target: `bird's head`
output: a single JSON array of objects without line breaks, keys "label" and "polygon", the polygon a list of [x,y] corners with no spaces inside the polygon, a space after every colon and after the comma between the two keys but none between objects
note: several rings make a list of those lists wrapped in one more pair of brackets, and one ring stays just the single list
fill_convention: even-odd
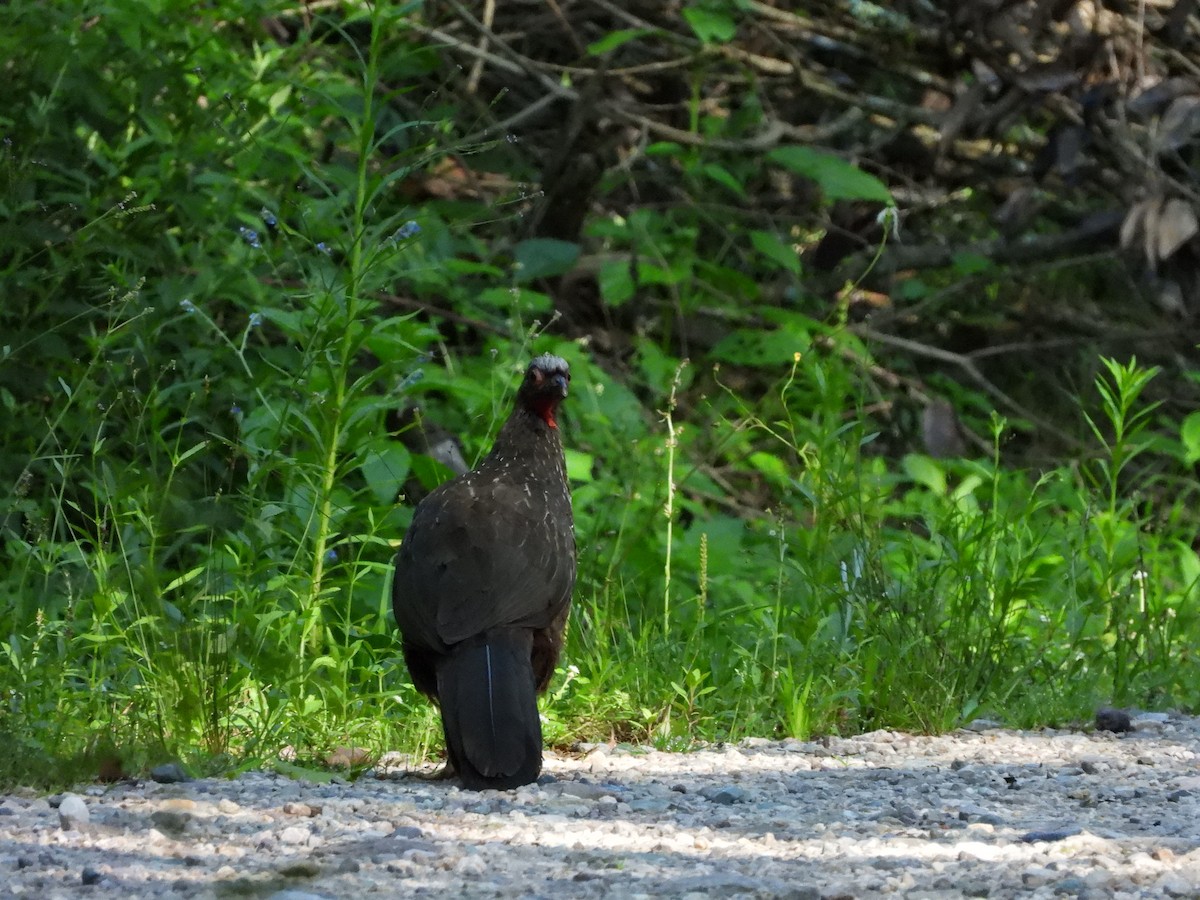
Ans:
[{"label": "bird's head", "polygon": [[544,354],[532,359],[526,371],[525,376],[517,395],[517,405],[537,414],[551,428],[557,428],[555,417],[558,406],[567,395],[570,376],[568,363],[563,358],[548,354]]}]

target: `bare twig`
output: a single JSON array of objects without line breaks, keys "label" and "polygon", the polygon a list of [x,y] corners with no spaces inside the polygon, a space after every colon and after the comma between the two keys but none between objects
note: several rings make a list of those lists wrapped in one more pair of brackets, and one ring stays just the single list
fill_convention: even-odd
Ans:
[{"label": "bare twig", "polygon": [[[467,93],[472,94],[476,93],[484,64],[484,57],[477,56],[468,77],[466,87]],[[495,7],[495,0],[485,0],[483,16],[483,23],[489,32],[494,21]],[[482,51],[486,51],[489,39],[489,34],[485,33],[480,36],[477,46]]]},{"label": "bare twig", "polygon": [[1041,417],[1008,395],[988,379],[977,367],[974,360],[968,356],[901,337],[884,333],[864,325],[854,325],[849,330],[863,338],[891,346],[919,356],[956,366],[982,389],[1010,411],[1034,424],[1038,429],[1054,436],[1066,446],[1075,449],[1083,446],[1077,438]]}]

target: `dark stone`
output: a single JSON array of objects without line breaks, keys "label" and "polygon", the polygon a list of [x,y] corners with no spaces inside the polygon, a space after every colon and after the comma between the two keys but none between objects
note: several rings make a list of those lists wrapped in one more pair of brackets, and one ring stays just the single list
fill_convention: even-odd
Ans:
[{"label": "dark stone", "polygon": [[186,773],[178,763],[172,762],[151,768],[150,775],[151,779],[158,783],[166,784],[187,782],[192,780],[190,776]]},{"label": "dark stone", "polygon": [[1134,732],[1134,727],[1130,716],[1126,711],[1110,707],[1102,707],[1095,713],[1095,726],[1098,730],[1119,733]]},{"label": "dark stone", "polygon": [[721,805],[729,805],[744,802],[748,799],[748,793],[744,789],[734,785],[729,785],[716,788],[712,788],[702,791],[702,796],[711,802]]},{"label": "dark stone", "polygon": [[399,857],[414,851],[429,854],[438,854],[439,850],[438,846],[432,842],[419,840],[399,839],[394,842],[390,848],[391,852]]},{"label": "dark stone", "polygon": [[629,806],[631,812],[649,814],[653,815],[666,813],[671,807],[671,803],[666,800],[661,800],[650,798],[640,798],[630,801]]},{"label": "dark stone", "polygon": [[94,868],[90,866],[85,866],[82,871],[81,876],[81,883],[84,885],[97,885],[102,879],[102,874]]},{"label": "dark stone", "polygon": [[299,859],[283,865],[278,869],[280,874],[289,877],[317,877],[321,872],[321,867],[317,862],[311,859]]},{"label": "dark stone", "polygon": [[1056,842],[1080,834],[1082,829],[1078,826],[1071,825],[1055,829],[1029,831],[1021,836],[1020,840],[1027,843],[1042,842]]}]

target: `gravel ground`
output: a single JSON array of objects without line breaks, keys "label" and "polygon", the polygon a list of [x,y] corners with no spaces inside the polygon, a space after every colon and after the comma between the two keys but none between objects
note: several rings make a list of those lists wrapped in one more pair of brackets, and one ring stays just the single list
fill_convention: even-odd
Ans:
[{"label": "gravel ground", "polygon": [[1163,714],[1136,716],[1133,733],[1023,732],[980,726],[937,738],[885,732],[819,742],[753,740],[684,754],[594,745],[571,757],[549,755],[542,784],[508,792],[464,793],[448,782],[425,782],[395,769],[369,774],[352,783],[315,784],[266,773],[184,782],[81,786],[76,792],[47,798],[21,791],[0,796],[0,897],[260,897],[280,900],[382,896],[503,897],[861,898],[889,894],[911,897],[1200,897],[1200,719]]}]

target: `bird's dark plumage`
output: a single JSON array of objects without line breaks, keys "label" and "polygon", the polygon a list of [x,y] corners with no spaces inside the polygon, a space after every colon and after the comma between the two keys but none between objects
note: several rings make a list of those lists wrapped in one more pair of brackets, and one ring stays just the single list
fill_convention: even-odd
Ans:
[{"label": "bird's dark plumage", "polygon": [[509,788],[535,781],[542,766],[541,730],[535,696],[547,687],[560,653],[576,571],[573,520],[556,413],[570,382],[567,362],[548,353],[531,361],[517,394],[515,407],[487,457],[473,470],[439,487],[419,503],[396,560],[392,605],[401,631],[404,656],[417,689],[439,702],[450,763],[468,789]]}]

